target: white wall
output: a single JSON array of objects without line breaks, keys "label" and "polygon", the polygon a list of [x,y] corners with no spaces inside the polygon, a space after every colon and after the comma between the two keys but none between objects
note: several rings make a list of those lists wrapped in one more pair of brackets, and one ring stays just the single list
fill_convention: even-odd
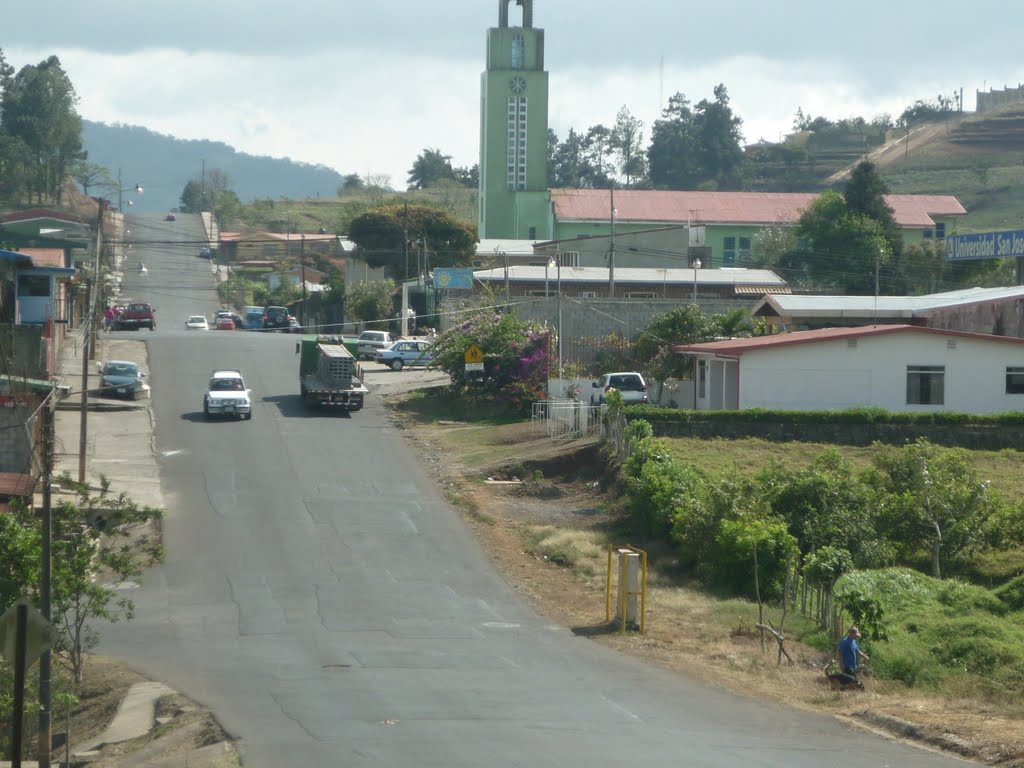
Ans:
[{"label": "white wall", "polygon": [[[986,413],[1024,410],[1024,394],[1006,394],[1006,367],[1024,367],[1024,344],[909,332],[859,338],[852,347],[847,339],[794,345],[745,353],[740,360],[739,387],[739,408],[760,407],[798,410],[843,409],[859,406],[876,406],[892,411],[918,412],[943,411]],[[907,405],[907,366],[945,366],[945,401],[943,405]]]}]

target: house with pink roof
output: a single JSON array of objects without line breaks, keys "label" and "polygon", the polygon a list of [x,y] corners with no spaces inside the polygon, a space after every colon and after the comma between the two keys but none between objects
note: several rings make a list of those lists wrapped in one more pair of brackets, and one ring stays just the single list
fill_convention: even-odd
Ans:
[{"label": "house with pink roof", "polygon": [[[778,193],[639,190],[551,189],[550,242],[537,244],[540,251],[580,252],[580,266],[600,265],[587,256],[587,239],[598,239],[607,253],[613,226],[620,243],[630,242],[622,254],[633,267],[664,267],[666,259],[688,267],[692,258],[700,258],[703,267],[742,266],[758,232],[770,225],[793,226],[808,206],[818,197],[818,193]],[[955,230],[957,221],[967,213],[962,204],[952,195],[886,195],[886,199],[907,243],[943,238]],[[630,233],[640,233],[644,236],[629,237]]]}]

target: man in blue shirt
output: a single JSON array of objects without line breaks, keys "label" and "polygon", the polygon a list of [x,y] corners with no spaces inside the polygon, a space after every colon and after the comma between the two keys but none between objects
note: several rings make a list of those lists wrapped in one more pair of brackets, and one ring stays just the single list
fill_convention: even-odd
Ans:
[{"label": "man in blue shirt", "polygon": [[866,661],[871,659],[859,649],[859,641],[861,634],[856,626],[852,626],[849,630],[846,636],[839,643],[838,648],[842,670],[846,674],[856,678],[858,662],[858,658],[863,657]]}]

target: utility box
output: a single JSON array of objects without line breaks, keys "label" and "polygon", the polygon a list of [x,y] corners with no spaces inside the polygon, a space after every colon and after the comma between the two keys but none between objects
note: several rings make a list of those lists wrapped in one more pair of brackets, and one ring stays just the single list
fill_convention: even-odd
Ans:
[{"label": "utility box", "polygon": [[641,556],[638,552],[628,549],[617,549],[616,554],[618,561],[618,592],[616,602],[616,611],[615,622],[629,628],[638,628],[640,624],[640,615],[639,602],[641,594]]}]

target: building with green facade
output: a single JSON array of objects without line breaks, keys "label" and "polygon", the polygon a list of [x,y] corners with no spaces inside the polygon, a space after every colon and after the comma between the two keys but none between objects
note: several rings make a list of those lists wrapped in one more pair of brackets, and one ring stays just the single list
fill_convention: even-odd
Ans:
[{"label": "building with green facade", "polygon": [[550,201],[547,186],[548,75],[544,68],[544,31],[533,27],[533,0],[515,0],[522,9],[522,26],[509,26],[509,0],[499,0],[499,26],[488,31],[486,68],[481,79],[480,179],[478,229],[480,238],[531,239],[549,237]]},{"label": "building with green facade", "polygon": [[[615,252],[613,232],[638,234],[620,257],[622,267],[668,267],[699,258],[704,267],[727,267],[742,263],[758,231],[771,224],[793,225],[818,193],[769,193],[641,190],[547,189],[548,75],[544,68],[544,31],[534,27],[534,0],[514,0],[522,9],[522,26],[509,26],[510,0],[498,0],[498,26],[487,31],[486,67],[481,79],[481,112],[478,238],[551,242],[539,250],[579,253],[579,266],[608,266],[607,259],[594,256],[600,248],[576,248],[566,241],[584,238],[609,238],[605,253]],[[888,195],[887,200],[908,244],[929,238],[942,239],[967,212],[957,199],[949,195]],[[666,234],[665,227],[683,230]],[[671,236],[672,244],[666,247],[665,238]]]}]

